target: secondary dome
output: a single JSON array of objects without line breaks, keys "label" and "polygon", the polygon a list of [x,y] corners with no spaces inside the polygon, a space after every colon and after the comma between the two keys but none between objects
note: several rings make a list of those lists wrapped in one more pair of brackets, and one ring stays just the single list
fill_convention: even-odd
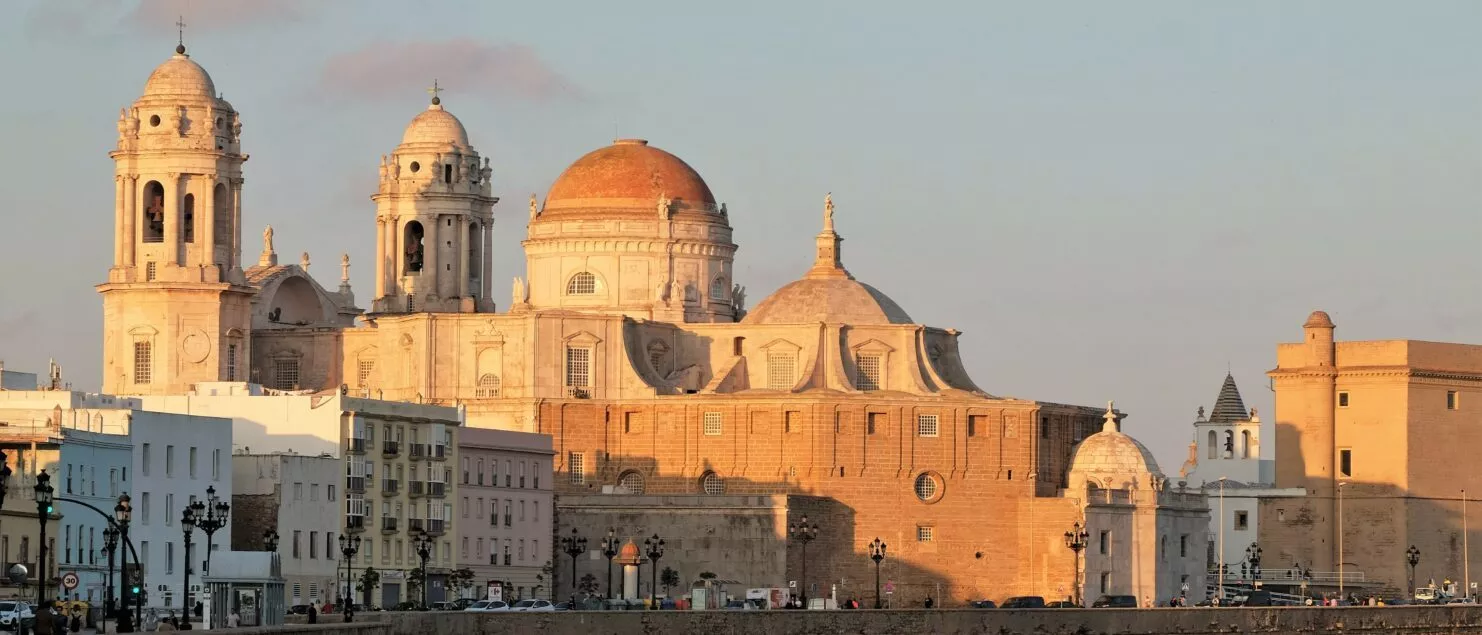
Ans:
[{"label": "secondary dome", "polygon": [[205,69],[185,54],[183,47],[177,47],[177,53],[156,68],[149,77],[143,92],[143,96],[202,96],[210,98],[217,97],[214,83]]},{"label": "secondary dome", "polygon": [[876,288],[849,278],[804,278],[786,285],[766,298],[745,316],[741,322],[752,324],[806,324],[823,322],[856,325],[913,324],[912,319],[897,303]]},{"label": "secondary dome", "polygon": [[405,129],[402,144],[426,143],[449,144],[459,146],[469,146],[469,141],[466,129],[458,118],[443,108],[437,100],[414,118]]},{"label": "secondary dome", "polygon": [[652,208],[665,196],[679,209],[692,208],[714,209],[716,202],[708,186],[694,169],[675,155],[650,145],[643,139],[618,139],[611,145],[591,152],[578,159],[558,177],[548,192],[545,203],[547,207],[628,206]]},{"label": "secondary dome", "polygon": [[1147,474],[1162,475],[1151,452],[1142,444],[1134,438],[1121,432],[1117,427],[1115,412],[1109,406],[1102,431],[1087,437],[1075,447],[1070,466],[1072,471],[1094,474],[1133,476]]}]

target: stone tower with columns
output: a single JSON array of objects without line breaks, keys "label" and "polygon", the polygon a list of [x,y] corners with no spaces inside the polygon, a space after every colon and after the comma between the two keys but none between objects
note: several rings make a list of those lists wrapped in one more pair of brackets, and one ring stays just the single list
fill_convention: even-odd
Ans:
[{"label": "stone tower with columns", "polygon": [[443,108],[434,86],[431,104],[406,127],[401,143],[389,157],[382,156],[378,192],[372,197],[377,207],[376,284],[372,313],[453,312],[494,312],[491,292],[492,207],[499,200],[492,195],[492,170],[469,143],[468,134],[459,119]]},{"label": "stone tower with columns", "polygon": [[104,392],[119,394],[180,394],[196,382],[243,378],[248,356],[251,303],[255,291],[247,285],[241,265],[241,211],[242,165],[249,157],[240,151],[240,115],[217,94],[211,77],[181,47],[151,73],[140,98],[119,112],[117,149],[110,153],[116,165],[115,252],[107,282],[97,287],[104,300]]}]

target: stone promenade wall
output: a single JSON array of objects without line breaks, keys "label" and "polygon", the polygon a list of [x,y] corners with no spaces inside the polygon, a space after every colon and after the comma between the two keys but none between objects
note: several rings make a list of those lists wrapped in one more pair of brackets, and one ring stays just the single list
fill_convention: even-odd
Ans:
[{"label": "stone promenade wall", "polygon": [[[534,633],[545,635],[604,635],[696,633],[706,635],[799,635],[847,633],[869,635],[932,633],[937,634],[1132,635],[1262,633],[1395,633],[1415,635],[1448,635],[1482,633],[1482,607],[1419,607],[1160,609],[1038,610],[776,611],[489,613],[379,613],[356,615],[374,628],[373,620],[383,621],[386,630],[332,631],[346,635],[510,635]],[[279,633],[327,633],[334,625],[323,624],[270,632]]]}]

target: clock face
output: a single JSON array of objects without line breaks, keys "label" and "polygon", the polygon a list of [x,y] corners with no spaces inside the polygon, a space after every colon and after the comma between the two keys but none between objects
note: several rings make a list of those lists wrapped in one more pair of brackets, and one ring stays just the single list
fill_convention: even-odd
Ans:
[{"label": "clock face", "polygon": [[205,361],[209,356],[211,349],[210,337],[203,330],[195,329],[184,337],[182,341],[182,355],[189,363],[200,363]]}]

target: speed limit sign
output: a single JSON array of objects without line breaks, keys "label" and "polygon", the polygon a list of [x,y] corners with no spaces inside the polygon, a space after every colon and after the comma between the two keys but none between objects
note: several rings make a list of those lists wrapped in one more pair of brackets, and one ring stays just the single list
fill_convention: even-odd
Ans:
[{"label": "speed limit sign", "polygon": [[79,582],[78,576],[72,572],[68,572],[62,576],[62,585],[68,590],[73,590],[78,586]]}]

